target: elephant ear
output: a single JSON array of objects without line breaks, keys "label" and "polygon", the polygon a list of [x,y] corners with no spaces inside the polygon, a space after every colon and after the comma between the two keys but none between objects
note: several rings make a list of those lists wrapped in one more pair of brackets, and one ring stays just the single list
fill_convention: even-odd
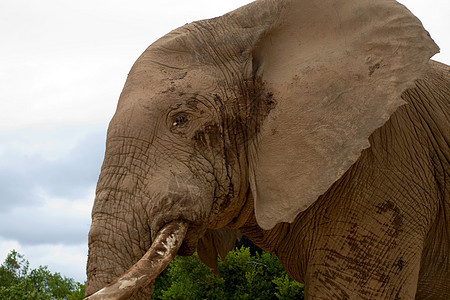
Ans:
[{"label": "elephant ear", "polygon": [[427,71],[429,58],[439,50],[418,20],[403,6],[393,1],[349,0],[333,0],[297,1],[293,0],[285,6],[271,28],[259,40],[252,52],[254,78],[262,78],[263,88],[275,106],[258,127],[259,132],[249,148],[250,166],[250,183],[255,202],[255,213],[258,224],[265,229],[269,229],[279,222],[292,222],[298,213],[306,209],[338,179],[358,158],[362,150],[370,146],[368,139],[372,132],[383,125],[394,111],[403,104],[400,95]]},{"label": "elephant ear", "polygon": [[199,240],[197,248],[197,252],[200,259],[205,265],[209,267],[212,272],[219,278],[219,273],[217,259],[218,255],[223,261],[227,254],[234,248],[236,240],[241,239],[241,234],[239,230],[226,228],[219,228],[221,229],[214,230],[208,229],[203,237]]}]

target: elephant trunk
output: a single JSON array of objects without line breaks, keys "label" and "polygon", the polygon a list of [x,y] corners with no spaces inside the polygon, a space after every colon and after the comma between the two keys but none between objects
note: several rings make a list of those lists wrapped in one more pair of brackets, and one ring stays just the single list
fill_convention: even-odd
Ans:
[{"label": "elephant trunk", "polygon": [[175,256],[186,234],[188,226],[186,222],[177,220],[165,225],[157,234],[156,238],[150,248],[138,262],[131,267],[128,271],[108,285],[94,294],[86,298],[90,300],[109,299],[114,300],[127,299],[142,288],[150,284],[167,266]]},{"label": "elephant trunk", "polygon": [[[205,211],[201,205],[205,202],[193,200],[202,196],[199,188],[195,189],[199,184],[189,177],[182,177],[187,171],[177,177],[164,173],[168,168],[157,168],[146,162],[136,150],[130,159],[129,151],[146,148],[150,145],[133,144],[129,139],[123,139],[119,137],[109,136],[104,162],[97,185],[96,196],[92,212],[92,223],[89,235],[89,252],[87,266],[86,296],[91,296],[87,299],[141,299],[150,298],[152,291],[152,282],[174,257],[182,243],[186,243],[187,221],[202,219],[206,214],[197,217],[196,213]],[[115,129],[110,124],[109,135]],[[189,208],[192,203],[200,207]],[[145,156],[154,157],[146,152]]]}]

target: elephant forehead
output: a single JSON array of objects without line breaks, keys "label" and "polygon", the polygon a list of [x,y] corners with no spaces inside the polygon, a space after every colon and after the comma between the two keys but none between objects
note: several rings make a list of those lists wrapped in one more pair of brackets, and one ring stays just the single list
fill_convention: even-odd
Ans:
[{"label": "elephant forehead", "polygon": [[119,107],[132,105],[137,106],[141,105],[150,110],[166,110],[181,100],[185,94],[204,94],[213,90],[215,80],[212,76],[201,70],[191,70],[179,69],[181,70],[166,69],[161,67],[157,68],[154,66],[149,66],[145,69],[130,73],[119,100]]},{"label": "elephant forehead", "polygon": [[149,68],[131,71],[120,97],[116,112],[110,124],[110,135],[136,135],[134,134],[149,136],[154,133],[154,129],[164,122],[171,111],[177,108],[197,95],[211,94],[214,90],[214,82],[212,77],[201,70],[167,70],[153,66],[147,66]]}]

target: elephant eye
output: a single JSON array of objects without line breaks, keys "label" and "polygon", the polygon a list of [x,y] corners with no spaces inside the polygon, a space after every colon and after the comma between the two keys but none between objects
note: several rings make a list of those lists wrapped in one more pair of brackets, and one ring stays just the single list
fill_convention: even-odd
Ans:
[{"label": "elephant eye", "polygon": [[183,113],[176,114],[173,118],[172,126],[178,128],[185,126],[188,123],[189,119],[187,115]]}]

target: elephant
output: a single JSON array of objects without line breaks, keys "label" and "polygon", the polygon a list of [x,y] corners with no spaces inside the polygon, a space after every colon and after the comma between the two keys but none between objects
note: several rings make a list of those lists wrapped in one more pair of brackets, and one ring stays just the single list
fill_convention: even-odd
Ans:
[{"label": "elephant", "polygon": [[418,19],[402,5],[392,0],[258,0],[220,17],[187,24],[167,34],[149,46],[137,60],[130,71],[108,129],[105,155],[97,185],[89,236],[86,299],[146,299],[151,297],[153,281],[176,255],[191,255],[196,251],[203,262],[217,275],[217,256],[224,257],[242,233],[263,250],[275,254],[293,279],[305,283],[305,298],[310,299],[448,299],[450,292],[450,183],[450,130],[450,67],[430,59],[439,50]]}]

